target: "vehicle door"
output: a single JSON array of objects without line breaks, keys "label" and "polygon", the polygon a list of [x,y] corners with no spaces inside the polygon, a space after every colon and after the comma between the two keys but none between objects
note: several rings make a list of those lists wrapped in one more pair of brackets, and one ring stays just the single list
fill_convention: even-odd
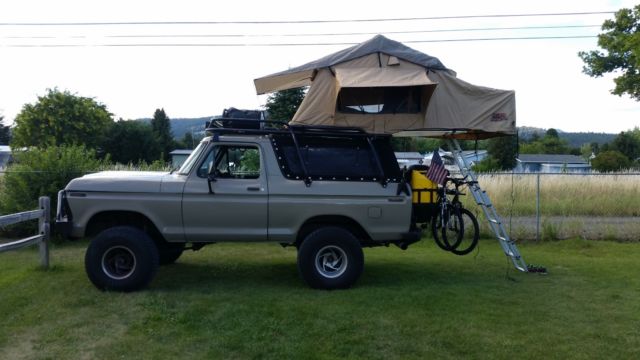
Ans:
[{"label": "vehicle door", "polygon": [[191,242],[243,241],[267,241],[267,223],[268,187],[262,151],[259,145],[254,143],[232,143],[212,142],[200,163],[191,172],[183,193],[183,219],[186,241]]}]

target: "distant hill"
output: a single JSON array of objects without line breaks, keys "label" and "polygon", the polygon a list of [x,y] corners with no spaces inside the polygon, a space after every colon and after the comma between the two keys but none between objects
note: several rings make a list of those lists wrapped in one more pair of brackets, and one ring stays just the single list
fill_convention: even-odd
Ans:
[{"label": "distant hill", "polygon": [[[570,147],[579,147],[586,143],[590,143],[595,142],[601,144],[611,142],[617,134],[605,133],[583,132],[567,132],[557,129],[560,138],[567,140]],[[547,129],[531,127],[518,127],[518,133],[521,140],[527,140],[537,133],[541,138],[546,133]]]},{"label": "distant hill", "polygon": [[581,132],[577,132],[575,133],[560,133],[560,137],[566,139],[571,147],[579,147],[586,143],[590,143],[595,142],[600,144],[600,145],[611,142],[618,134],[603,133]]},{"label": "distant hill", "polygon": [[213,116],[206,116],[208,117],[194,118],[181,118],[171,119],[171,123],[173,134],[176,139],[182,139],[185,133],[190,132],[197,133],[204,132],[205,126],[205,121],[210,121]]}]

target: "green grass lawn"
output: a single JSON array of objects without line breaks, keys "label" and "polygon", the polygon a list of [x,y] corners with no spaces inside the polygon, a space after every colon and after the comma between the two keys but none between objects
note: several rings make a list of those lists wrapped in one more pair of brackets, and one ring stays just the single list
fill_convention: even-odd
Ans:
[{"label": "green grass lawn", "polygon": [[100,292],[91,285],[83,272],[84,241],[53,248],[51,270],[39,270],[36,250],[27,250],[0,254],[0,359],[97,359],[228,358],[326,359],[363,358],[367,359],[484,358],[499,359],[640,358],[640,244],[571,240],[519,246],[526,261],[547,266],[550,275],[522,274],[513,270],[494,240],[480,242],[479,252],[460,258],[437,249],[431,242],[422,242],[405,251],[393,247],[365,249],[365,272],[355,288],[341,291],[309,290],[297,275],[295,250],[271,244],[223,244],[206,247],[199,252],[187,252],[176,264],[162,268],[148,290],[128,294]]}]

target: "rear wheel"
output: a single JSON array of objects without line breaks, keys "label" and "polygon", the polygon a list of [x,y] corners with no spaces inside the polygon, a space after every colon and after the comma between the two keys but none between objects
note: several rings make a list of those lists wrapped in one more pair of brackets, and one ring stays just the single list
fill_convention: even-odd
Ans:
[{"label": "rear wheel", "polygon": [[152,239],[143,231],[133,227],[121,226],[106,229],[91,241],[85,255],[85,269],[90,280],[96,287],[103,290],[127,291],[134,291],[146,287],[155,275],[159,262],[158,250]]},{"label": "rear wheel", "polygon": [[360,244],[353,234],[344,228],[336,227],[323,227],[307,235],[298,249],[298,267],[301,275],[311,288],[328,289],[341,289],[351,287],[362,274],[364,262],[364,255]]}]

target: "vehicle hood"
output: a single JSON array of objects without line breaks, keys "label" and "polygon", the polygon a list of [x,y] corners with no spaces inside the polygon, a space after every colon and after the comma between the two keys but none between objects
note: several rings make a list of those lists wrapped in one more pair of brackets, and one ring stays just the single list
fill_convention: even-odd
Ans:
[{"label": "vehicle hood", "polygon": [[164,172],[121,171],[106,171],[87,175],[74,179],[66,186],[66,190],[77,191],[123,192],[149,193],[160,192],[162,181],[170,173]]}]

